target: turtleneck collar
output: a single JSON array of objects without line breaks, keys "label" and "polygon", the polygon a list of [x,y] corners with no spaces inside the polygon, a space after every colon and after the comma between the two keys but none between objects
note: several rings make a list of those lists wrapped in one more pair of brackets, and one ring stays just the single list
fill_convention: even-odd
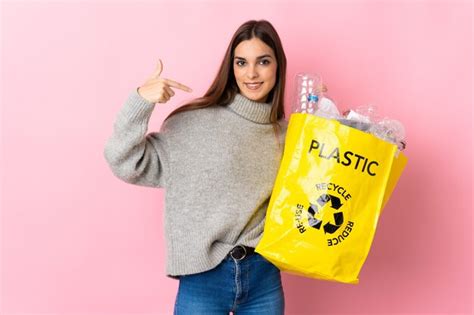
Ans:
[{"label": "turtleneck collar", "polygon": [[230,110],[246,119],[257,123],[261,123],[265,124],[267,123],[271,123],[270,119],[270,115],[272,106],[270,102],[269,103],[259,102],[249,99],[240,93],[236,93],[234,99],[227,106]]}]

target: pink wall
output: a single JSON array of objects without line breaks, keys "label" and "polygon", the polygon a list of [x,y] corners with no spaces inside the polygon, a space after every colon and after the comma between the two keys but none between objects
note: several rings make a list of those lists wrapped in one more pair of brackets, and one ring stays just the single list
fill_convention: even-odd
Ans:
[{"label": "pink wall", "polygon": [[239,25],[249,19],[269,19],[281,36],[288,60],[287,110],[293,87],[293,76],[299,71],[318,71],[323,77],[333,98],[344,108],[370,103],[378,106],[381,113],[404,122],[407,130],[409,163],[381,219],[371,251],[360,275],[360,284],[356,286],[321,281],[283,274],[288,314],[470,314],[472,310],[472,68],[472,3],[468,1],[302,1],[217,2],[124,2],[86,1],[71,3],[31,1],[2,3],[2,142],[1,167],[2,191],[1,314],[120,314],[130,313],[171,314],[178,282],[164,276],[164,237],[162,233],[162,191],[125,184],[113,176],[103,157],[103,145],[111,132],[116,113],[131,90],[142,83],[153,71],[159,57],[164,63],[163,76],[179,81],[193,88],[193,93],[178,92],[171,102],[156,108],[149,130],[158,130],[164,116],[183,102],[204,93],[214,76],[230,38]]}]

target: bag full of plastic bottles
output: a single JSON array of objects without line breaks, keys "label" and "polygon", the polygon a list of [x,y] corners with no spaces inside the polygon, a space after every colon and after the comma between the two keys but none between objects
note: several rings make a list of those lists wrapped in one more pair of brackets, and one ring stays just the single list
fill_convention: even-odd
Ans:
[{"label": "bag full of plastic bottles", "polygon": [[377,117],[375,106],[362,106],[341,114],[334,102],[321,91],[321,78],[314,74],[303,73],[297,75],[296,90],[287,131],[283,156],[267,211],[263,235],[255,250],[283,271],[312,278],[355,284],[359,282],[358,276],[370,250],[380,215],[398,181],[407,162],[406,156],[401,151],[406,147],[405,132],[402,124],[395,120]]}]

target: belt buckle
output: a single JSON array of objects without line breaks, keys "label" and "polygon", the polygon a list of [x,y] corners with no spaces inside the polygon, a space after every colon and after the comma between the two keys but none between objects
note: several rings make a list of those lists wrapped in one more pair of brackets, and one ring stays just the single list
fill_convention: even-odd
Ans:
[{"label": "belt buckle", "polygon": [[[230,256],[233,258],[239,261],[243,259],[247,256],[247,251],[245,247],[241,245],[239,245],[235,246],[232,250],[231,249]],[[244,252],[243,256],[242,256],[238,258],[234,257],[234,249],[235,251],[238,247],[242,248]]]}]

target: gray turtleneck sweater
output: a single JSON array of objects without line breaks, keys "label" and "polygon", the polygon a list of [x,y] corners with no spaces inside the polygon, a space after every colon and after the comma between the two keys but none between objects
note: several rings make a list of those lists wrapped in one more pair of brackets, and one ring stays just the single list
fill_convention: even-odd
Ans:
[{"label": "gray turtleneck sweater", "polygon": [[281,119],[282,132],[279,136],[280,148],[277,144],[270,118],[271,104],[251,100],[238,93],[228,106],[214,106],[175,114],[163,123],[159,132],[147,133],[148,123],[155,106],[160,104],[151,103],[138,94],[137,90],[133,90],[117,115],[112,134],[105,144],[104,155],[114,175],[128,183],[165,189],[164,228],[166,244],[166,276],[173,277],[206,271],[218,265],[230,250],[238,244],[255,247],[262,236],[266,211],[282,156],[287,122]]}]

